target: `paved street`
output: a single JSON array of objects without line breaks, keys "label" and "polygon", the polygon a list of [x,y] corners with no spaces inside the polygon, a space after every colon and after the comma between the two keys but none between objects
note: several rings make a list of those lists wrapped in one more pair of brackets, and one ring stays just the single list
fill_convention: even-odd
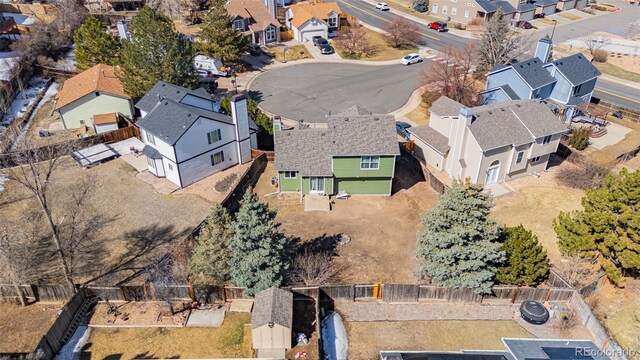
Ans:
[{"label": "paved street", "polygon": [[326,114],[339,112],[353,105],[358,104],[375,113],[386,114],[402,107],[419,84],[421,69],[428,68],[429,60],[423,63],[409,66],[398,65],[369,65],[338,63],[311,63],[295,65],[269,71],[257,77],[250,87],[251,91],[262,97],[260,106],[269,112],[286,118],[311,122],[324,122]]},{"label": "paved street", "polygon": [[[631,109],[638,111],[640,111],[640,89],[627,86],[601,79],[598,80],[596,89],[594,93],[593,97]],[[640,87],[639,83],[637,87]]]}]

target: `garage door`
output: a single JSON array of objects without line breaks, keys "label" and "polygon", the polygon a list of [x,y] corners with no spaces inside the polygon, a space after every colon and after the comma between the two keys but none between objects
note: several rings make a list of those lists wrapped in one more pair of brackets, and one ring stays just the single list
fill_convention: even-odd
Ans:
[{"label": "garage door", "polygon": [[528,21],[533,20],[535,12],[533,9],[532,11],[522,12],[519,19],[521,21]]},{"label": "garage door", "polygon": [[302,34],[302,38],[300,41],[304,42],[307,41],[312,41],[313,37],[316,36],[321,36],[327,39],[327,35],[326,30],[320,29],[316,29],[318,30],[311,30],[303,31]]},{"label": "garage door", "polygon": [[388,195],[390,190],[390,185],[391,179],[357,179],[349,178],[347,179],[336,179],[338,192],[346,192],[350,194],[384,195]]}]

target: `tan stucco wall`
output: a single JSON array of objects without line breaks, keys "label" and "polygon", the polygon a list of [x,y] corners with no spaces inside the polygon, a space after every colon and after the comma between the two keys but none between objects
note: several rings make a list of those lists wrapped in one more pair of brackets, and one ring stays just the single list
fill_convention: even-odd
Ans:
[{"label": "tan stucco wall", "polygon": [[421,161],[426,163],[436,168],[440,171],[444,169],[444,156],[440,154],[427,144],[419,139],[412,136],[412,138],[415,142],[415,146],[414,151],[417,158]]},{"label": "tan stucco wall", "polygon": [[71,103],[64,106],[58,110],[61,115],[66,128],[73,129],[80,127],[80,120],[84,120],[85,125],[89,127],[93,127],[92,116],[100,114],[113,113],[121,113],[131,118],[132,116],[132,105],[131,100],[104,93],[100,93],[97,97],[95,93],[91,93]]}]

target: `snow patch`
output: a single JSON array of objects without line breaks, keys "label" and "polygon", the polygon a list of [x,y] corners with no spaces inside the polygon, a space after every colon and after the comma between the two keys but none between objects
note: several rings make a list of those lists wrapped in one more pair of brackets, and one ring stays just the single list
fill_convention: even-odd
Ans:
[{"label": "snow patch", "polygon": [[27,108],[35,101],[38,94],[42,92],[46,86],[48,80],[41,78],[34,78],[29,82],[29,86],[25,90],[18,93],[4,117],[0,123],[0,129],[5,127],[9,124],[16,118],[25,114]]},{"label": "snow patch", "polygon": [[79,360],[82,352],[83,347],[87,344],[91,333],[91,329],[85,325],[80,325],[76,330],[67,344],[64,345],[57,356],[53,360]]},{"label": "snow patch", "polygon": [[12,150],[15,150],[16,147],[20,142],[25,135],[30,126],[30,124],[40,108],[55,95],[57,94],[58,88],[58,83],[52,83],[47,90],[43,96],[40,102],[37,104],[16,140],[13,145]]},{"label": "snow patch", "polygon": [[0,193],[4,191],[4,184],[10,179],[5,175],[1,175],[0,173]]}]

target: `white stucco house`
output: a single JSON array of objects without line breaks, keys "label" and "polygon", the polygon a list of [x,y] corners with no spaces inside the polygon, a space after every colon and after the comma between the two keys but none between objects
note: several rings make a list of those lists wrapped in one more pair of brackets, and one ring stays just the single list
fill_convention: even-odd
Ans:
[{"label": "white stucco house", "polygon": [[314,36],[321,36],[328,39],[329,30],[340,29],[340,20],[343,15],[337,3],[333,2],[328,2],[324,3],[297,3],[288,8],[285,15],[287,29],[292,30],[294,39],[301,42],[311,41]]},{"label": "white stucco house", "polygon": [[156,176],[166,178],[180,187],[185,187],[208,176],[238,164],[246,163],[251,160],[251,148],[257,147],[257,126],[248,118],[247,101],[244,95],[238,94],[231,98],[231,116],[219,112],[219,104],[212,100],[205,91],[195,91],[160,81],[135,105],[142,118],[136,123],[140,127],[142,140],[145,145],[142,152],[147,158],[148,170]]}]

